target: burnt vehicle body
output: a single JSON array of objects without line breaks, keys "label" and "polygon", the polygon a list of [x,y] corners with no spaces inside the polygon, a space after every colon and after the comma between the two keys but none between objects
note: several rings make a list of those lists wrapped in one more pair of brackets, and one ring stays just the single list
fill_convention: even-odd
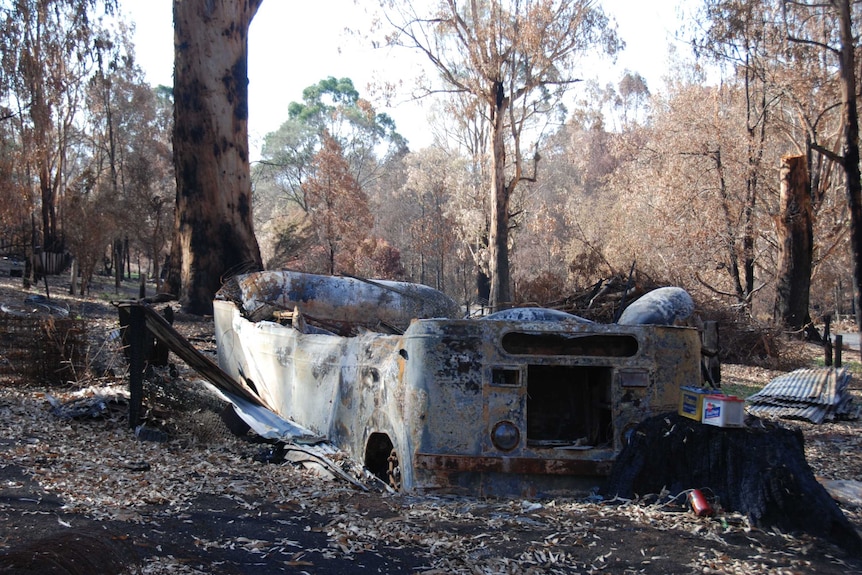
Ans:
[{"label": "burnt vehicle body", "polygon": [[597,324],[559,311],[527,308],[508,310],[479,319],[458,319],[459,309],[447,296],[421,285],[282,272],[262,272],[238,277],[216,297],[214,313],[220,367],[257,394],[268,408],[314,435],[324,436],[381,477],[388,475],[404,491],[465,492],[480,495],[543,495],[587,489],[609,471],[629,432],[645,417],[676,409],[680,386],[700,384],[700,336],[696,328],[668,324],[692,311],[689,296],[679,289],[636,301],[617,324]]}]

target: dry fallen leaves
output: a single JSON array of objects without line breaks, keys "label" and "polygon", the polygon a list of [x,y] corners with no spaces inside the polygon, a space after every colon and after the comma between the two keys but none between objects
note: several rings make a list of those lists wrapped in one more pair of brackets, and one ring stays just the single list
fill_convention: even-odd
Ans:
[{"label": "dry fallen leaves", "polygon": [[[745,517],[725,513],[720,520],[707,520],[668,506],[638,502],[605,503],[579,500],[537,501],[488,501],[465,497],[371,495],[390,511],[385,514],[366,513],[343,494],[352,489],[345,484],[325,480],[298,466],[259,464],[248,457],[248,445],[226,435],[217,443],[203,444],[181,437],[162,443],[138,441],[119,419],[67,420],[53,415],[43,390],[0,388],[0,415],[3,436],[16,439],[8,452],[7,462],[22,466],[46,490],[65,500],[67,509],[93,518],[140,522],[148,521],[153,506],[158,506],[161,514],[182,515],[200,494],[218,494],[252,510],[264,505],[279,505],[310,510],[332,519],[325,528],[330,548],[316,551],[330,557],[348,557],[400,548],[423,549],[427,557],[427,573],[511,573],[602,572],[612,565],[618,551],[607,542],[618,539],[618,530],[628,522],[655,530],[695,534],[703,549],[693,551],[693,566],[705,573],[779,573],[775,565],[792,572],[807,569],[803,543],[787,537],[787,556],[780,557],[754,542],[748,560],[722,553],[727,535],[751,531]],[[306,565],[297,542],[285,539],[268,541],[240,537],[229,540],[197,540],[197,546],[239,549],[261,557],[288,557],[294,566]],[[143,573],[199,573],[188,566],[171,564],[170,558],[153,556],[146,561]],[[640,549],[643,569],[665,559],[648,549]]]},{"label": "dry fallen leaves", "polygon": [[[329,543],[326,549],[302,549],[298,542],[285,538],[265,540],[240,537],[214,540],[198,537],[195,544],[201,548],[233,548],[264,560],[276,558],[287,568],[313,571],[313,557],[352,557],[408,548],[426,555],[423,574],[661,572],[668,548],[642,541],[636,549],[624,549],[628,533],[643,528],[675,541],[684,535],[692,548],[687,568],[693,573],[729,573],[774,574],[810,572],[809,542],[777,533],[755,534],[747,520],[737,514],[721,514],[715,519],[700,518],[677,507],[640,501],[605,503],[588,500],[524,501],[483,500],[467,497],[369,495],[382,512],[368,512],[351,494],[356,492],[344,483],[327,480],[298,465],[268,465],[251,460],[248,445],[224,433],[200,433],[198,428],[219,421],[202,412],[195,421],[174,419],[172,440],[162,443],[138,441],[125,425],[122,412],[91,420],[64,420],[52,414],[46,392],[63,402],[74,397],[72,388],[66,394],[34,388],[12,388],[0,385],[0,436],[8,439],[4,463],[20,466],[47,491],[64,500],[67,509],[95,519],[145,523],[153,521],[153,507],[162,516],[184,517],[198,496],[216,494],[252,512],[264,505],[315,513],[330,519],[323,529]],[[815,427],[802,424],[807,439],[806,453],[816,473],[825,477],[861,480],[859,423],[837,422]],[[169,573],[196,575],[206,573],[173,558],[153,552],[140,571],[146,575]],[[97,346],[104,362],[121,372],[123,361],[115,359],[117,349],[104,341]],[[638,558],[623,571],[614,568],[624,550]],[[846,512],[855,525],[862,524],[858,510]],[[108,334],[116,324],[106,317],[102,330]],[[94,387],[84,393],[100,391],[103,382],[91,381]],[[780,544],[763,546],[763,537],[776,539]],[[765,384],[769,377],[756,373],[753,378]],[[748,547],[734,553],[741,537]]]}]

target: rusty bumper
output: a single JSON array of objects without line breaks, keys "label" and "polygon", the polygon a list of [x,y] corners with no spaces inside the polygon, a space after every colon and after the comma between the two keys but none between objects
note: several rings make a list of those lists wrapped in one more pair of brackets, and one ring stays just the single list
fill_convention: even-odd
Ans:
[{"label": "rusty bumper", "polygon": [[415,468],[423,470],[448,473],[459,472],[486,473],[501,473],[531,475],[605,476],[609,474],[614,462],[610,460],[563,459],[546,459],[515,457],[472,456],[454,455],[438,455],[419,453],[414,458]]}]

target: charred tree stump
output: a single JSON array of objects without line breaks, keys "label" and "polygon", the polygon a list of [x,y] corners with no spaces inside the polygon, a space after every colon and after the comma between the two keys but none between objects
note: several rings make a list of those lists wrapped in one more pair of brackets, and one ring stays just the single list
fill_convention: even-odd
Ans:
[{"label": "charred tree stump", "polygon": [[862,540],[836,503],[816,480],[804,456],[804,440],[801,432],[758,420],[760,425],[741,428],[722,428],[701,423],[674,413],[649,418],[635,429],[627,446],[622,450],[602,491],[604,496],[629,498],[658,493],[665,489],[675,494],[690,489],[707,489],[716,495],[723,510],[745,513],[753,525],[762,528],[776,527],[787,532],[804,532],[831,541],[855,556],[862,556]]}]

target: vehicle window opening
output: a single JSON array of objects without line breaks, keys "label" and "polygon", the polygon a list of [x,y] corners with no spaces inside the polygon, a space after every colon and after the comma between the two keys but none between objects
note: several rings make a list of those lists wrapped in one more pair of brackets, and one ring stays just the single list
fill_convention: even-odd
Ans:
[{"label": "vehicle window opening", "polygon": [[582,335],[511,332],[504,335],[502,339],[502,347],[508,353],[520,355],[547,355],[570,356],[606,357],[632,357],[637,354],[639,348],[637,338],[631,335]]},{"label": "vehicle window opening", "polygon": [[550,366],[530,365],[527,374],[527,444],[534,447],[561,447],[581,448],[605,446],[612,443],[614,437],[611,405],[612,369],[608,367]]},{"label": "vehicle window opening", "polygon": [[501,387],[518,387],[520,384],[520,369],[492,368],[491,385]]}]

